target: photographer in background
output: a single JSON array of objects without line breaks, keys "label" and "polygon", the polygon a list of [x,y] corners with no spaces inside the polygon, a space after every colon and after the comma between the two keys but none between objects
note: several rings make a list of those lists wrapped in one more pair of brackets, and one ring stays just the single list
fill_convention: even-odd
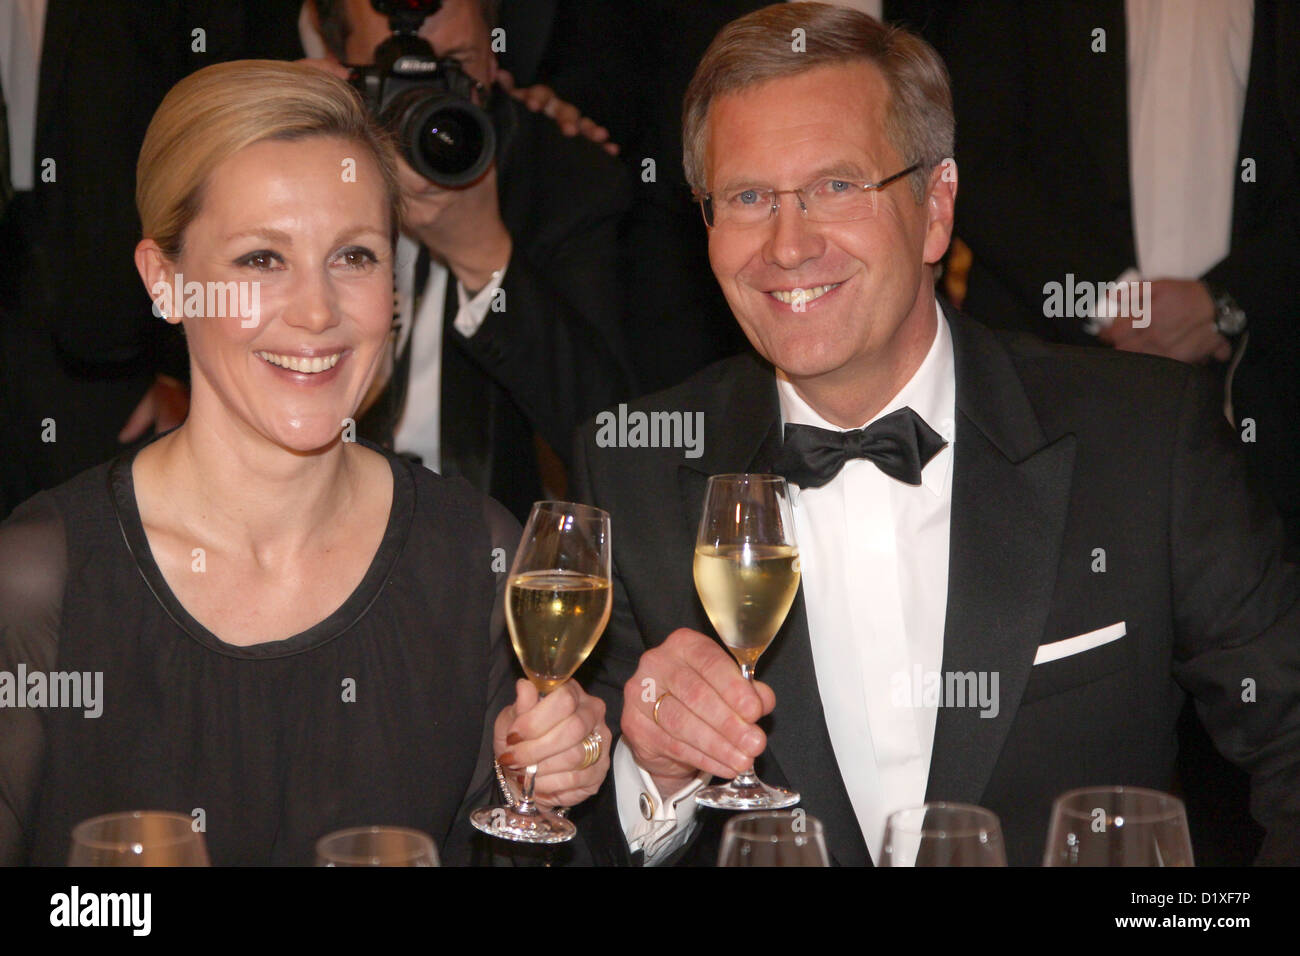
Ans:
[{"label": "photographer in background", "polygon": [[[404,222],[396,263],[398,313],[392,378],[361,424],[361,431],[445,474],[462,476],[522,517],[538,497],[564,494],[564,465],[576,424],[632,392],[623,337],[623,287],[618,268],[619,228],[631,196],[622,167],[590,140],[566,137],[548,116],[532,112],[496,86],[497,63],[491,47],[496,4],[485,0],[431,0],[418,32],[439,58],[451,56],[478,86],[473,98],[491,117],[497,140],[495,160],[478,180],[449,189],[433,184],[403,160]],[[303,49],[314,50],[318,36],[335,60],[356,68],[373,63],[376,49],[394,32],[388,18],[367,0],[316,0],[303,23]]]}]

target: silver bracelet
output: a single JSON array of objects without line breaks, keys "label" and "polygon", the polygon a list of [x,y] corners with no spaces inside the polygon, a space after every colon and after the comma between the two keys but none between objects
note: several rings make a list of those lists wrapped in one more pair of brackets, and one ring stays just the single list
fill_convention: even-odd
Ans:
[{"label": "silver bracelet", "polygon": [[512,793],[499,763],[494,757],[494,768],[497,781],[507,806],[514,808],[516,804]]}]

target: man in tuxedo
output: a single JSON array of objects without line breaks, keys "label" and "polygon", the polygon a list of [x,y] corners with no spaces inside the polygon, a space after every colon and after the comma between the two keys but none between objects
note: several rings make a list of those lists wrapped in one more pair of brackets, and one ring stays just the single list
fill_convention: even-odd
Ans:
[{"label": "man in tuxedo", "polygon": [[[364,432],[444,474],[460,475],[525,519],[534,499],[564,494],[564,468],[575,427],[599,408],[625,397],[632,387],[622,329],[624,292],[617,261],[620,223],[631,196],[620,164],[587,139],[566,137],[548,116],[533,112],[494,85],[497,70],[490,32],[495,4],[484,0],[446,0],[421,24],[420,33],[440,56],[453,56],[480,86],[481,104],[490,112],[498,136],[497,159],[482,178],[462,188],[440,188],[401,162],[405,218],[395,263],[399,316],[395,365],[389,386],[360,425]],[[389,22],[365,0],[316,0],[312,23],[338,60],[351,65],[371,63],[376,46],[390,35]]]},{"label": "man in tuxedo", "polygon": [[[767,7],[726,26],[700,64],[685,102],[686,173],[702,200],[713,272],[756,354],[726,360],[622,413],[702,413],[704,449],[617,447],[609,428],[589,427],[579,444],[577,475],[587,500],[610,511],[615,530],[615,611],[585,679],[604,694],[623,731],[594,825],[606,827],[606,862],[713,861],[722,813],[696,809],[691,795],[712,775],[731,777],[755,759],[760,777],[802,793],[801,807],[824,824],[830,856],[841,865],[877,861],[887,814],[936,799],[981,804],[1000,816],[1013,865],[1041,861],[1052,799],[1072,787],[1116,783],[1170,789],[1177,715],[1188,691],[1222,751],[1252,773],[1254,813],[1268,830],[1262,859],[1300,861],[1300,574],[1283,560],[1277,514],[1248,488],[1234,437],[1201,370],[1153,357],[1051,346],[1031,337],[993,333],[936,302],[933,273],[950,240],[957,186],[950,93],[941,61],[925,42],[853,12],[800,3]],[[709,474],[776,471],[792,480],[802,590],[750,686],[714,638],[692,587],[691,556]],[[962,684],[970,694],[928,693],[936,676],[944,689]]]},{"label": "man in tuxedo", "polygon": [[1119,321],[1101,332],[1101,343],[1209,365],[1226,382],[1233,421],[1253,420],[1243,452],[1282,513],[1294,554],[1300,554],[1300,286],[1300,134],[1300,7],[1277,0],[1191,0],[1177,5],[1150,0],[1056,0],[949,5],[937,43],[951,71],[965,183],[956,229],[973,253],[964,308],[994,327],[1027,329],[1052,341],[1097,344],[1078,310],[1044,310],[1045,286],[1055,281],[1104,282],[1139,274],[1152,282],[1148,324]]}]

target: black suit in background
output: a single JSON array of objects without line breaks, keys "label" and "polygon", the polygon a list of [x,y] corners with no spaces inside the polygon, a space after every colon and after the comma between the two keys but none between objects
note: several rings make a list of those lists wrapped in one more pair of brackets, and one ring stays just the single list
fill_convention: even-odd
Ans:
[{"label": "black suit in background", "polygon": [[[628,337],[639,383],[649,390],[673,385],[712,361],[747,349],[710,269],[703,221],[686,183],[682,166],[682,101],[693,74],[713,37],[729,22],[770,4],[757,0],[559,0],[549,46],[537,79],[553,86],[561,96],[608,129],[636,180],[633,206],[625,232],[629,288]],[[929,26],[932,3],[922,0],[885,0],[884,18],[923,30]],[[645,160],[654,160],[654,179],[647,182]]]},{"label": "black suit in background", "polygon": [[[974,252],[964,308],[995,326],[1025,329],[1052,340],[1095,345],[1078,318],[1048,318],[1043,315],[1044,283],[1063,282],[1068,272],[1085,281],[1112,281],[1136,262],[1129,164],[1126,21],[1124,0],[1051,0],[951,5],[934,40],[950,69],[957,124],[957,157],[960,173],[956,231]],[[1233,382],[1234,415],[1257,420],[1257,442],[1244,445],[1248,458],[1281,510],[1293,547],[1300,547],[1300,217],[1300,8],[1291,3],[1256,0],[1248,86],[1242,116],[1229,254],[1201,277],[1227,289],[1249,316],[1249,342]],[[1240,160],[1254,159],[1256,181],[1242,182]],[[1106,31],[1106,53],[1092,53],[1092,31]]]},{"label": "black suit in background", "polygon": [[[574,429],[599,409],[629,397],[632,387],[623,335],[624,284],[618,265],[618,230],[631,198],[621,164],[585,139],[565,137],[550,118],[533,112],[498,90],[491,109],[500,135],[498,180],[501,216],[513,240],[513,252],[501,285],[505,310],[490,312],[474,336],[466,338],[452,326],[458,305],[455,278],[450,276],[445,304],[440,418],[442,473],[462,476],[525,520],[533,501],[545,497],[534,433],[567,464]],[[397,362],[392,383],[361,426],[364,433],[388,444],[405,399],[410,357],[405,350]]]},{"label": "black suit in background", "polygon": [[[1000,711],[989,719],[974,708],[939,709],[926,797],[988,806],[1002,819],[1011,864],[1040,863],[1052,799],[1071,787],[1120,783],[1169,790],[1176,749],[1174,727],[1187,691],[1220,748],[1253,774],[1253,812],[1268,829],[1264,858],[1300,863],[1300,571],[1281,560],[1282,533],[1273,508],[1249,490],[1236,439],[1221,417],[1213,384],[1197,369],[1152,357],[1044,345],[1031,337],[1000,336],[961,316],[949,315],[955,357],[957,420],[954,448],[949,584],[942,671],[999,673]],[[584,499],[610,511],[614,525],[615,605],[608,629],[579,679],[607,700],[611,727],[622,713],[622,690],[641,654],[681,625],[712,633],[694,590],[690,559],[709,474],[770,471],[780,439],[778,398],[771,367],[749,354],[718,363],[674,389],[638,401],[636,409],[704,412],[704,454],[687,460],[680,449],[599,448],[589,427],[579,444],[575,473]],[[776,690],[776,711],[765,721],[769,744],[756,766],[764,780],[798,789],[804,810],[825,824],[829,852],[839,864],[868,864],[868,852],[837,768],[820,703],[801,593],[757,674]],[[1033,667],[1037,647],[1123,621],[1127,636],[1089,651]],[[609,784],[589,825],[602,827],[604,862],[628,860]],[[709,841],[724,815],[701,809],[711,820],[687,857],[711,865],[717,846]],[[1242,681],[1257,682],[1258,701],[1242,703]],[[1093,573],[1094,548],[1106,549],[1106,573]]]},{"label": "black suit in background", "polygon": [[[0,468],[0,517],[41,488],[51,487],[122,450],[115,438],[158,372],[187,377],[188,365],[181,333],[152,315],[151,302],[131,258],[141,231],[134,200],[136,162],[147,125],[166,92],[185,75],[212,63],[247,57],[293,58],[299,55],[296,28],[299,0],[251,3],[210,0],[142,3],[131,0],[50,0],[46,14],[39,81],[34,190],[14,197],[0,226],[0,425],[9,445]],[[42,442],[42,419],[55,419],[57,442]],[[41,181],[43,159],[54,159],[55,181]],[[193,31],[202,28],[205,52],[195,52]]]}]

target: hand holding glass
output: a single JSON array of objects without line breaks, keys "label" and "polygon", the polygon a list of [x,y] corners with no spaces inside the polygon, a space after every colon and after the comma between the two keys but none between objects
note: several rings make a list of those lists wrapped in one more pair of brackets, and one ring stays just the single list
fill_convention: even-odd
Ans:
[{"label": "hand holding glass", "polygon": [[[788,486],[784,478],[770,475],[745,474],[713,476],[709,480],[694,556],[694,579],[701,602],[720,639],[740,665],[742,676],[752,683],[755,664],[780,630],[799,588],[800,572]],[[752,766],[729,783],[699,789],[694,797],[701,805],[721,809],[748,810],[779,809],[795,805],[801,799],[798,793],[762,783]]]},{"label": "hand holding glass", "polygon": [[[506,618],[514,650],[528,678],[542,697],[564,684],[589,655],[606,626],[611,610],[611,546],[609,514],[602,510],[574,503],[550,501],[534,503],[509,575],[506,599]],[[521,799],[515,807],[486,807],[472,812],[471,823],[482,832],[517,842],[552,844],[568,841],[577,833],[574,825],[555,813],[539,809],[533,798],[537,765],[526,767]]]}]

